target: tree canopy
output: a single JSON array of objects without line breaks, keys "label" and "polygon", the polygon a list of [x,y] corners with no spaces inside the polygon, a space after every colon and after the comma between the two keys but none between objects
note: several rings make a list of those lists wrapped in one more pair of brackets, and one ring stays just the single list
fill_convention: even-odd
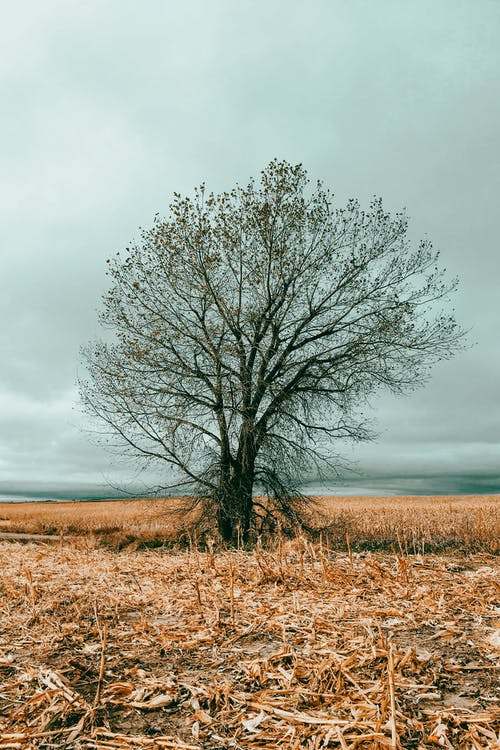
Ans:
[{"label": "tree canopy", "polygon": [[[332,194],[319,183],[311,188],[304,167],[274,160],[261,173],[260,180],[218,195],[208,193],[203,185],[189,198],[176,194],[167,219],[156,216],[152,228],[142,231],[139,241],[108,262],[112,284],[102,303],[101,323],[113,332],[110,340],[93,342],[83,351],[90,377],[80,385],[84,406],[106,426],[104,431],[126,452],[175,469],[214,513],[223,539],[233,542],[239,533],[247,541],[258,525],[278,511],[300,521],[302,497],[297,490],[306,472],[335,470],[339,439],[369,440],[373,433],[359,415],[359,405],[381,388],[403,394],[424,383],[435,360],[452,356],[464,336],[452,313],[441,312],[439,303],[457,284],[447,281],[430,242],[424,240],[413,247],[407,236],[408,225],[405,213],[388,214],[378,198],[364,211],[354,198],[342,207],[334,207]],[[263,503],[253,495],[257,485],[269,499]]]}]

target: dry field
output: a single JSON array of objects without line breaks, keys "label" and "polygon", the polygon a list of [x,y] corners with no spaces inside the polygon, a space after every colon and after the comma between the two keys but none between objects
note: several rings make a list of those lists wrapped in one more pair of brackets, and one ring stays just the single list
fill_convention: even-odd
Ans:
[{"label": "dry field", "polygon": [[288,750],[330,748],[445,748],[475,750],[498,747],[499,718],[496,684],[499,651],[498,558],[484,554],[464,556],[406,555],[380,552],[340,553],[300,539],[278,543],[275,550],[219,552],[104,549],[87,537],[49,545],[0,542],[0,748],[154,749],[281,748]]},{"label": "dry field", "polygon": [[[453,750],[499,749],[498,660],[500,653],[499,563],[494,554],[498,521],[498,497],[480,498],[323,498],[322,505],[332,523],[319,539],[277,540],[269,549],[218,551],[209,541],[203,546],[140,548],[138,544],[160,542],[181,531],[183,520],[164,514],[176,501],[1,505],[3,531],[62,534],[54,544],[0,540],[0,749],[65,748],[77,750],[244,749],[318,750],[325,748],[422,750],[441,747]],[[439,556],[426,550],[450,548]]]},{"label": "dry field", "polygon": [[[324,514],[321,520],[318,512],[311,512],[311,524],[317,526],[327,524],[327,529],[322,536],[323,545],[337,549],[368,550],[383,549],[408,554],[449,551],[498,553],[500,533],[500,495],[492,496],[380,497],[318,497],[318,510]],[[154,500],[130,500],[99,502],[31,503],[0,503],[0,533],[19,532],[73,536],[90,535],[97,543],[116,548],[136,543],[146,545],[183,542],[188,544],[193,541],[193,533],[188,527],[194,516],[193,512],[186,516],[179,512],[181,501],[177,499]]]}]

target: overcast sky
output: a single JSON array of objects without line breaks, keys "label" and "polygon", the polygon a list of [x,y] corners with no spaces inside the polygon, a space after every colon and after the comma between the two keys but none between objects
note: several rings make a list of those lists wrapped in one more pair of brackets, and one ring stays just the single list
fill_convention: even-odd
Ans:
[{"label": "overcast sky", "polygon": [[377,443],[345,450],[367,474],[499,475],[500,452],[500,248],[500,3],[496,0],[378,0],[286,0],[138,1],[116,0],[20,0],[2,4],[0,30],[1,139],[0,202],[0,483],[87,483],[120,474],[120,469],[81,434],[75,382],[79,371],[79,347],[97,334],[96,309],[106,284],[105,259],[137,236],[139,226],[149,226],[156,211],[166,214],[173,191],[188,193],[203,180],[216,192],[247,181],[275,157],[303,163],[312,179],[322,178],[341,202],[353,195],[366,204],[374,194],[382,196],[388,210],[408,209],[412,238],[429,237],[441,252],[442,262],[461,282],[453,304],[475,347],[436,368],[431,383],[408,398],[379,397],[372,409],[381,433]]}]

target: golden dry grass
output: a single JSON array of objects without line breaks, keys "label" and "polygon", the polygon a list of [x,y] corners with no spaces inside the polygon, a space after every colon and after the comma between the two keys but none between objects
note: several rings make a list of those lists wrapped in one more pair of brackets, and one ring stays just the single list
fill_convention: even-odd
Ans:
[{"label": "golden dry grass", "polygon": [[0,503],[0,532],[22,532],[36,534],[54,534],[68,536],[91,535],[103,539],[113,546],[129,541],[140,540],[150,541],[177,538],[182,522],[179,512],[181,501],[173,499],[147,499],[110,501],[66,502]]},{"label": "golden dry grass", "polygon": [[485,551],[494,554],[499,551],[500,525],[500,495],[474,495],[470,496],[424,496],[321,498],[324,510],[331,523],[330,532],[334,545],[348,534],[354,547],[394,547],[398,550],[413,553],[451,549],[461,549],[465,551]]},{"label": "golden dry grass", "polygon": [[499,718],[495,677],[499,656],[498,559],[485,554],[459,557],[362,552],[340,553],[302,539],[277,543],[275,550],[219,552],[103,549],[89,536],[49,545],[0,542],[0,748],[22,750],[36,748],[101,749],[173,748],[197,750],[244,749],[319,750],[323,748],[423,750],[439,747],[455,750],[482,750],[498,747]]},{"label": "golden dry grass", "polygon": [[[349,544],[353,550],[372,549],[394,549],[406,553],[424,553],[428,551],[455,550],[497,553],[500,534],[500,496],[383,497],[318,497],[318,509],[323,515],[313,512],[310,520],[314,526],[327,525],[323,535],[323,545],[345,550]],[[36,503],[0,503],[0,532],[23,532],[74,536],[89,535],[109,546],[120,547],[133,543],[154,544],[188,541],[194,536],[188,527],[196,514],[183,515],[180,511],[182,501],[178,499],[156,499],[94,502]]]}]

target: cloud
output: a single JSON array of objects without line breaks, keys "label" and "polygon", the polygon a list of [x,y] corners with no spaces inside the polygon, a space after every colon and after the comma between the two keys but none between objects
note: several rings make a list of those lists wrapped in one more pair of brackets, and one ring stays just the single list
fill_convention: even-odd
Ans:
[{"label": "cloud", "polygon": [[403,400],[380,394],[371,411],[382,432],[377,443],[345,450],[368,471],[492,471],[498,462],[500,352],[496,344],[500,322],[497,306],[500,179],[495,159],[500,102],[492,93],[498,89],[500,69],[500,5],[451,2],[414,4],[314,1],[308,4],[187,0],[184,4],[55,0],[21,0],[4,10],[1,29],[0,214],[2,237],[0,255],[0,478],[99,480],[108,469],[125,474],[109,457],[86,443],[78,428],[82,419],[74,409],[79,347],[98,334],[96,309],[106,284],[105,259],[137,235],[139,225],[149,225],[156,210],[166,214],[172,191],[188,192],[203,179],[217,192],[256,174],[274,156],[303,162],[313,179],[322,178],[336,193],[340,202],[353,195],[365,202],[380,193],[390,211],[407,205],[414,240],[428,235],[441,250],[443,263],[462,280],[453,304],[477,346],[438,367],[427,386]]}]

